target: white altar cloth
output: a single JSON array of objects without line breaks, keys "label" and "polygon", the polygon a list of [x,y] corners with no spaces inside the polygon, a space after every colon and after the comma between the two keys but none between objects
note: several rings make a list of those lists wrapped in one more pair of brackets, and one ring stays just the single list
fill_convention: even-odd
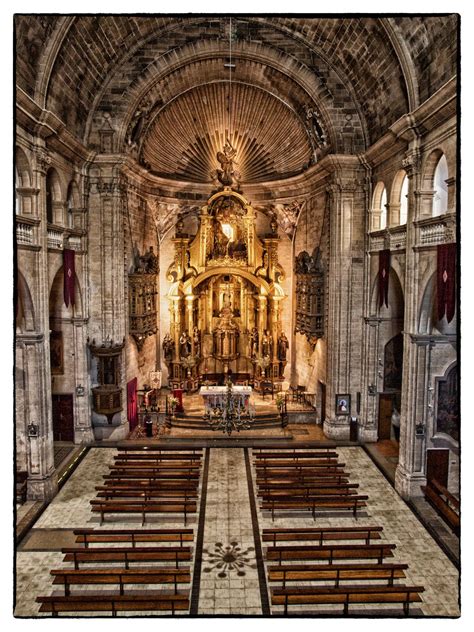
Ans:
[{"label": "white altar cloth", "polygon": [[[209,408],[221,407],[225,401],[227,392],[227,386],[202,386],[200,389],[200,393],[203,397],[206,410]],[[232,398],[235,399],[240,398],[240,408],[247,408],[250,396],[252,392],[252,386],[236,385],[232,387]]]}]

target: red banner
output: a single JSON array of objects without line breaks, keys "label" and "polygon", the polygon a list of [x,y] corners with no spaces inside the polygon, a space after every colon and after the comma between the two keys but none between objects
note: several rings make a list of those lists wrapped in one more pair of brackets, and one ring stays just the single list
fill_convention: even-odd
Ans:
[{"label": "red banner", "polygon": [[138,422],[137,394],[137,379],[136,377],[127,383],[127,418],[129,422],[131,431],[137,426]]},{"label": "red banner", "polygon": [[390,260],[390,250],[386,249],[379,252],[379,307],[382,307],[383,303],[388,307],[388,296],[389,282]]},{"label": "red banner", "polygon": [[66,306],[75,305],[75,250],[65,249],[63,253],[64,287],[64,301]]},{"label": "red banner", "polygon": [[441,320],[446,315],[448,323],[453,319],[455,311],[456,301],[456,257],[457,251],[455,243],[438,245],[437,250],[437,307],[438,319]]}]

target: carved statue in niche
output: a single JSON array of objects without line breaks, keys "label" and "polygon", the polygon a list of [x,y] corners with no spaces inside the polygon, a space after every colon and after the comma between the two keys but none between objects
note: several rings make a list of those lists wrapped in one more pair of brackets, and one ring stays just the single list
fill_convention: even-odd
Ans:
[{"label": "carved statue in niche", "polygon": [[282,332],[278,340],[278,349],[277,356],[279,361],[286,361],[287,351],[289,347],[289,342],[284,332]]},{"label": "carved statue in niche", "polygon": [[194,327],[193,333],[194,351],[195,356],[201,357],[201,333],[198,327]]},{"label": "carved statue in niche", "polygon": [[283,377],[284,367],[285,369],[286,361],[287,351],[289,347],[289,342],[284,332],[282,332],[278,338],[277,347],[277,356],[279,363],[279,371],[280,377]]},{"label": "carved statue in niche", "polygon": [[212,226],[213,232],[212,248],[209,259],[216,259],[228,257],[247,262],[247,246],[244,232],[242,224],[242,219],[244,212],[241,206],[231,198],[224,197],[215,204],[215,214]]},{"label": "carved statue in niche", "polygon": [[265,330],[262,339],[262,355],[265,357],[270,357],[272,356],[273,346],[273,341],[269,330]]},{"label": "carved statue in niche", "polygon": [[258,344],[259,338],[258,331],[256,327],[253,327],[250,334],[250,357],[252,358],[256,358],[258,354]]},{"label": "carved statue in niche", "polygon": [[191,352],[191,339],[186,329],[181,334],[179,339],[180,351],[180,357],[185,358],[189,356]]},{"label": "carved statue in niche", "polygon": [[154,252],[153,246],[149,246],[149,250],[142,258],[142,266],[145,273],[150,274],[154,274],[158,273],[158,259]]},{"label": "carved statue in niche", "polygon": [[175,344],[171,337],[169,333],[167,333],[164,338],[162,343],[164,355],[164,357],[166,364],[170,364],[173,360],[175,347]]}]

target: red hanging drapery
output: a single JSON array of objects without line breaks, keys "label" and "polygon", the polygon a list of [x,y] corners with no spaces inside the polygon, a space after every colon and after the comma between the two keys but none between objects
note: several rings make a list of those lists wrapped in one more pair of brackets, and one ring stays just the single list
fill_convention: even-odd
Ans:
[{"label": "red hanging drapery", "polygon": [[379,306],[380,308],[384,303],[388,308],[388,296],[389,282],[390,260],[390,250],[386,249],[379,252]]},{"label": "red hanging drapery", "polygon": [[437,250],[437,307],[438,319],[441,320],[445,314],[449,324],[454,316],[456,303],[456,243],[438,245]]},{"label": "red hanging drapery", "polygon": [[67,307],[75,305],[75,250],[65,249],[63,253],[64,287],[64,302]]},{"label": "red hanging drapery", "polygon": [[133,430],[137,426],[138,422],[137,395],[137,379],[136,377],[127,383],[127,416],[130,426],[130,430]]}]

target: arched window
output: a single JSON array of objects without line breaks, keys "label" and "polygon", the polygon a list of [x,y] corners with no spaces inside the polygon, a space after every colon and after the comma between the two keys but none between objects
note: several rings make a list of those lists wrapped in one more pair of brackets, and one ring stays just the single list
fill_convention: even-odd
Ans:
[{"label": "arched window", "polygon": [[448,179],[448,168],[446,158],[443,154],[439,160],[435,170],[434,176],[433,187],[434,191],[432,213],[433,217],[435,217],[446,213],[448,204],[448,193],[446,180]]},{"label": "arched window", "polygon": [[31,187],[32,178],[29,163],[26,154],[20,147],[16,147],[15,166],[15,178],[16,200],[16,214],[22,214],[31,212],[31,200],[29,196],[24,197],[24,191],[18,191],[23,188],[23,189]]},{"label": "arched window", "polygon": [[387,197],[386,188],[384,187],[381,198],[380,213],[380,229],[382,229],[386,228],[387,224]]},{"label": "arched window", "polygon": [[55,213],[55,203],[61,201],[61,188],[58,173],[52,168],[47,172],[46,179],[46,205],[47,223],[54,223],[62,225],[63,223],[62,213],[56,209]]},{"label": "arched window", "polygon": [[74,184],[72,181],[69,185],[67,195],[67,207],[68,223],[68,227],[71,228],[73,227],[73,219],[74,197],[74,192],[73,188]]},{"label": "arched window", "polygon": [[387,223],[387,197],[385,185],[381,180],[376,185],[374,189],[372,204],[372,213],[371,230],[374,231],[380,230],[385,228]]},{"label": "arched window", "polygon": [[15,166],[15,212],[17,215],[22,213],[22,198],[20,194],[19,195],[18,190],[21,186],[21,181],[19,172],[17,166]]},{"label": "arched window", "polygon": [[408,178],[405,174],[405,176],[402,183],[400,197],[400,225],[403,225],[407,223],[408,209]]}]

